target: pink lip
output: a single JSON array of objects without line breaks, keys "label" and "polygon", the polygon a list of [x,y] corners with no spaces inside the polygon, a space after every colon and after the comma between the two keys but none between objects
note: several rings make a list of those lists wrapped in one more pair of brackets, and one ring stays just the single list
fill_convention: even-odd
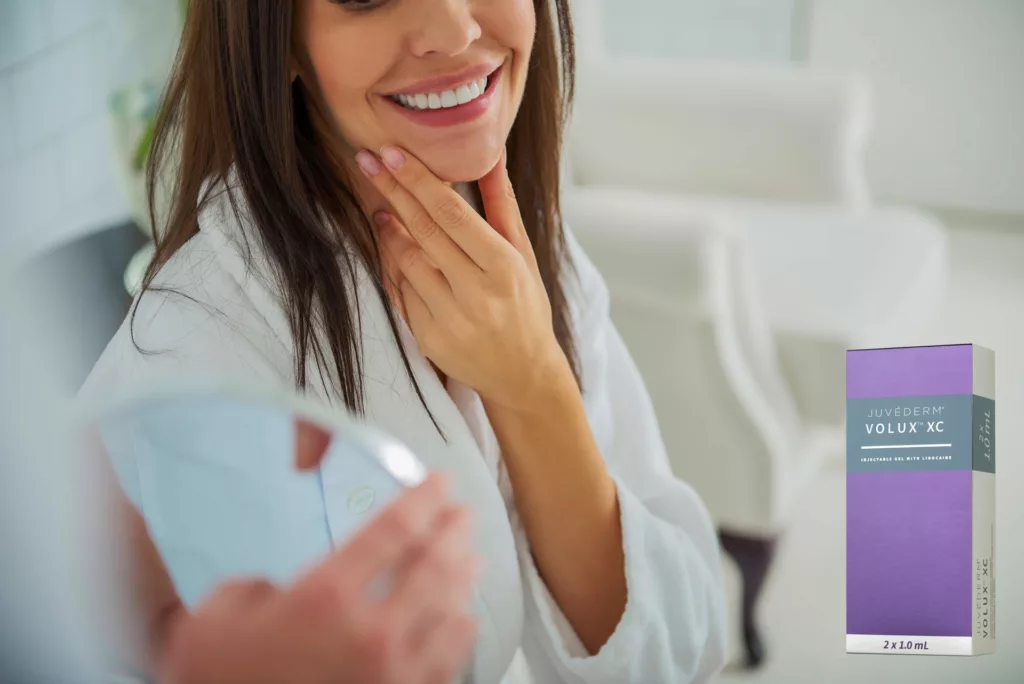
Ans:
[{"label": "pink lip", "polygon": [[401,94],[412,95],[420,93],[424,94],[446,90],[453,90],[462,85],[467,85],[496,71],[502,64],[491,62],[476,66],[453,75],[438,77],[422,80],[385,95],[391,96]]},{"label": "pink lip", "polygon": [[[500,80],[503,69],[503,64],[496,71],[480,73],[476,78],[489,75],[487,87],[484,93],[479,97],[467,103],[450,108],[421,110],[413,110],[405,107],[388,97],[383,97],[387,104],[415,123],[431,127],[447,127],[466,123],[476,120],[489,110],[495,98],[496,87]],[[435,93],[438,86],[431,86]],[[426,92],[424,89],[417,92]]]}]

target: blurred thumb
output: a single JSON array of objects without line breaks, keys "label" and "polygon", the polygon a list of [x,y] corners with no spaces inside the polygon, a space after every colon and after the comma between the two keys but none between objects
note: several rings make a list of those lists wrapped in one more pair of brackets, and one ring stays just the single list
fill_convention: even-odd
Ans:
[{"label": "blurred thumb", "polygon": [[296,419],[296,467],[303,471],[317,468],[325,455],[330,442],[330,433],[318,426],[302,419]]}]

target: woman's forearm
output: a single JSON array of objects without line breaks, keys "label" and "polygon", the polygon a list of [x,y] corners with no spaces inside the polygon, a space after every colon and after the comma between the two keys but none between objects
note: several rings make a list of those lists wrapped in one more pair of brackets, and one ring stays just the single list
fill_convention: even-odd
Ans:
[{"label": "woman's forearm", "polygon": [[123,545],[118,554],[120,578],[119,585],[129,590],[128,600],[130,607],[129,624],[141,627],[143,633],[131,635],[138,652],[121,654],[131,665],[150,673],[155,673],[164,656],[171,630],[180,619],[187,617],[188,612],[178,596],[166,567],[150,535],[144,519],[117,488],[116,495],[120,525],[123,536],[119,542]]},{"label": "woman's forearm", "polygon": [[625,564],[617,492],[594,439],[577,387],[567,365],[546,389],[529,412],[515,412],[485,403],[491,424],[500,443],[514,491],[516,504],[530,543],[536,567],[556,602],[589,652],[594,655],[613,633],[626,607]]}]

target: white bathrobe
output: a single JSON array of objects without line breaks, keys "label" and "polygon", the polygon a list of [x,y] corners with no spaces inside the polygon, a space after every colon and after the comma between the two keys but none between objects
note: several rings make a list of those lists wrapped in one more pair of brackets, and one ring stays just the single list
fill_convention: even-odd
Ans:
[{"label": "white bathrobe", "polygon": [[[499,469],[500,449],[477,394],[452,380],[446,389],[417,349],[408,327],[401,325],[402,342],[427,402],[449,440],[441,438],[407,378],[381,302],[367,283],[367,273],[359,273],[358,303],[361,311],[366,420],[408,444],[428,467],[449,473],[455,495],[474,511],[475,548],[486,564],[478,592],[484,614],[472,669],[479,684],[520,681],[519,667],[509,668],[517,654],[525,657],[536,683],[679,684],[708,681],[724,663],[725,611],[716,538],[706,508],[693,490],[672,475],[649,397],[635,366],[609,317],[609,296],[602,278],[569,232],[568,240],[578,276],[566,280],[582,369],[585,407],[598,445],[617,486],[624,542],[628,596],[625,612],[613,635],[598,653],[589,657],[547,590],[534,565],[507,480]],[[141,297],[134,328],[137,345],[160,353],[142,354],[135,347],[127,319],[106,350],[83,388],[83,397],[116,397],[189,378],[266,384],[268,389],[286,390],[295,386],[292,337],[257,239],[243,240],[252,227],[235,217],[223,192],[203,211],[199,232],[161,270],[156,285],[171,291],[148,292]],[[320,373],[312,359],[308,362],[309,394],[316,399],[340,405],[318,381]],[[332,481],[345,481],[344,465],[325,463]],[[134,502],[146,514],[145,492],[132,492]]]}]

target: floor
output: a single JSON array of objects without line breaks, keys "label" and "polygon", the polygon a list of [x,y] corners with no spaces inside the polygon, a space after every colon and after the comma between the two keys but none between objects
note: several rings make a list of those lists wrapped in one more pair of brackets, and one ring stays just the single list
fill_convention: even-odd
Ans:
[{"label": "floor", "polygon": [[[951,284],[946,311],[918,343],[973,342],[995,349],[997,373],[997,438],[999,461],[997,476],[997,577],[1001,578],[997,605],[999,640],[997,655],[971,658],[847,655],[845,651],[845,485],[843,471],[827,472],[801,503],[796,525],[783,540],[762,600],[760,617],[770,651],[768,664],[755,675],[729,668],[717,679],[717,684],[816,684],[928,682],[934,684],[1024,683],[1024,496],[1013,491],[1024,481],[1024,423],[1018,416],[1024,415],[1024,232],[997,232],[971,227],[951,230],[952,263]],[[735,610],[739,576],[727,565],[727,586]]]}]

